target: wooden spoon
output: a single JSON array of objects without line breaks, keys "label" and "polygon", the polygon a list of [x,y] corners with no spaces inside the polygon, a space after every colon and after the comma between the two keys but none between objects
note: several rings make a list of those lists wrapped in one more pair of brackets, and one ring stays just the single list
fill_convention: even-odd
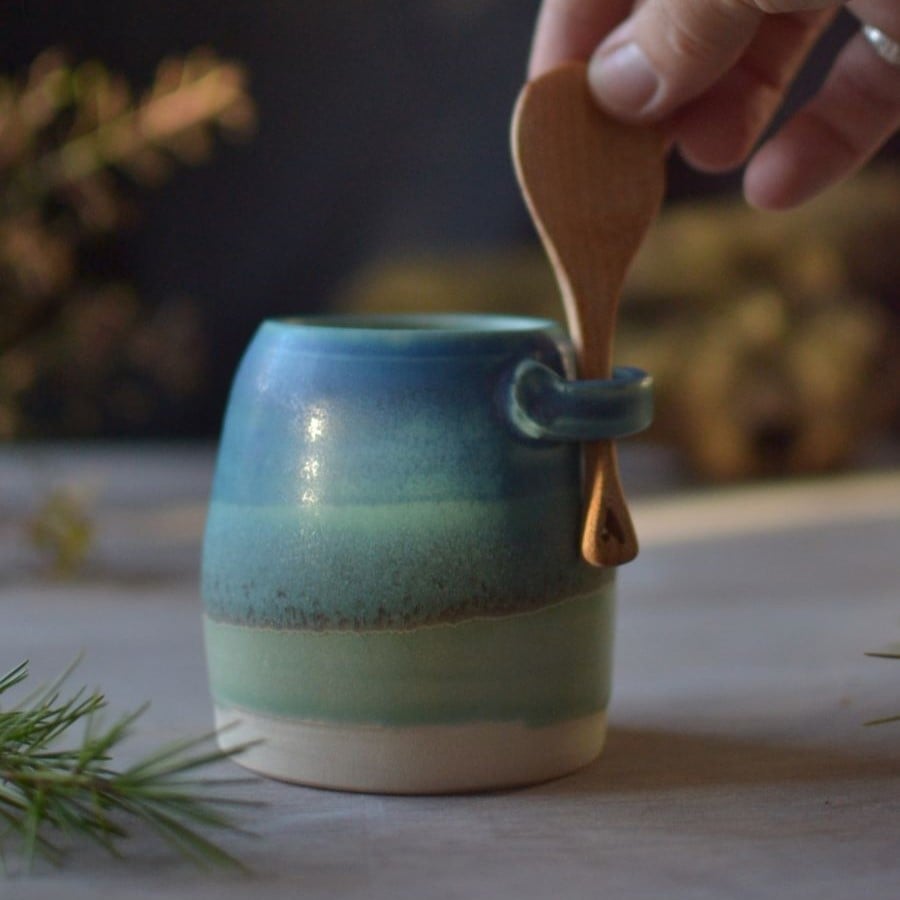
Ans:
[{"label": "wooden spoon", "polygon": [[[656,130],[618,123],[600,110],[589,94],[585,64],[572,62],[527,83],[519,97],[512,122],[513,157],[520,186],[555,273],[563,297],[569,328],[579,358],[580,378],[608,379],[612,372],[612,341],[619,296],[628,268],[660,206],[664,191],[664,140]],[[593,565],[618,565],[633,559],[638,551],[637,540],[619,480],[615,448],[610,440],[586,445],[585,470],[587,501],[581,547],[584,558]]]}]

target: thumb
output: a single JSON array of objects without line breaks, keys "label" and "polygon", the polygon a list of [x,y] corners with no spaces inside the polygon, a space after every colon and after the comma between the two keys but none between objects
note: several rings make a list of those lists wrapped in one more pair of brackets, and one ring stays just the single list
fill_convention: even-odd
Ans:
[{"label": "thumb", "polygon": [[688,101],[703,93],[737,62],[753,39],[765,15],[824,8],[835,4],[836,0],[646,0],[598,48],[589,65],[589,79],[592,90],[599,102],[613,113],[629,119],[647,121],[663,118]]}]

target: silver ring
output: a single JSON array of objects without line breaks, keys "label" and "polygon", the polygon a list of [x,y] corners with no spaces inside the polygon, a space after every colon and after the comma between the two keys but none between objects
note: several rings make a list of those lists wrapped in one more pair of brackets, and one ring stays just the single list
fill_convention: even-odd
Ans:
[{"label": "silver ring", "polygon": [[875,26],[863,23],[861,29],[862,35],[882,60],[895,67],[900,67],[900,42],[891,38]]}]

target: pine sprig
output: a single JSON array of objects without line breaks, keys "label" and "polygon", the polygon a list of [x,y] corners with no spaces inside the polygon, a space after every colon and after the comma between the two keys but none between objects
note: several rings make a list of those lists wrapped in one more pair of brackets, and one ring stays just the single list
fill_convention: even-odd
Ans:
[{"label": "pine sprig", "polygon": [[[866,655],[870,657],[892,659],[900,659],[900,644],[895,644],[878,651],[868,652]],[[877,719],[866,722],[865,724],[871,726],[892,723],[900,723],[900,715],[894,715]]]},{"label": "pine sprig", "polygon": [[[214,736],[209,734],[168,744],[120,772],[111,765],[112,753],[131,732],[145,706],[104,727],[98,714],[108,705],[102,692],[81,689],[65,697],[61,691],[71,672],[71,667],[61,677],[8,709],[0,709],[0,866],[5,871],[5,845],[10,836],[16,838],[22,863],[27,871],[38,854],[58,864],[67,848],[80,839],[90,840],[118,857],[120,842],[129,837],[132,821],[151,827],[174,848],[201,866],[221,865],[242,868],[241,863],[197,830],[241,831],[228,814],[229,808],[258,804],[211,792],[217,788],[241,783],[246,779],[197,777],[197,771],[240,752],[246,745],[231,751],[207,748]],[[24,662],[0,677],[0,698],[28,678],[28,662]],[[81,740],[73,744],[70,738],[72,728],[83,725]]]}]

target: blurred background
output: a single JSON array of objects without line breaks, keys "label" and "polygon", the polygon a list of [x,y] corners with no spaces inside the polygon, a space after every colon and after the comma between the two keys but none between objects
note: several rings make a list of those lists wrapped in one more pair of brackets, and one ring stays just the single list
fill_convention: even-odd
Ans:
[{"label": "blurred background", "polygon": [[[538,0],[341,0],[336,3],[143,0],[21,0],[0,6],[0,435],[4,438],[213,438],[219,427],[232,373],[258,322],[265,317],[326,310],[488,310],[562,316],[554,285],[515,185],[508,150],[508,119],[524,73]],[[657,377],[659,417],[650,439],[671,447],[691,479],[720,481],[837,470],[896,454],[900,381],[898,358],[900,195],[896,139],[862,177],[799,213],[766,216],[745,209],[737,197],[738,176],[700,176],[672,159],[666,210],[635,268],[621,312],[617,358],[646,367]],[[816,53],[789,104],[790,109],[813,91],[836,51],[856,25],[842,17]]]}]

